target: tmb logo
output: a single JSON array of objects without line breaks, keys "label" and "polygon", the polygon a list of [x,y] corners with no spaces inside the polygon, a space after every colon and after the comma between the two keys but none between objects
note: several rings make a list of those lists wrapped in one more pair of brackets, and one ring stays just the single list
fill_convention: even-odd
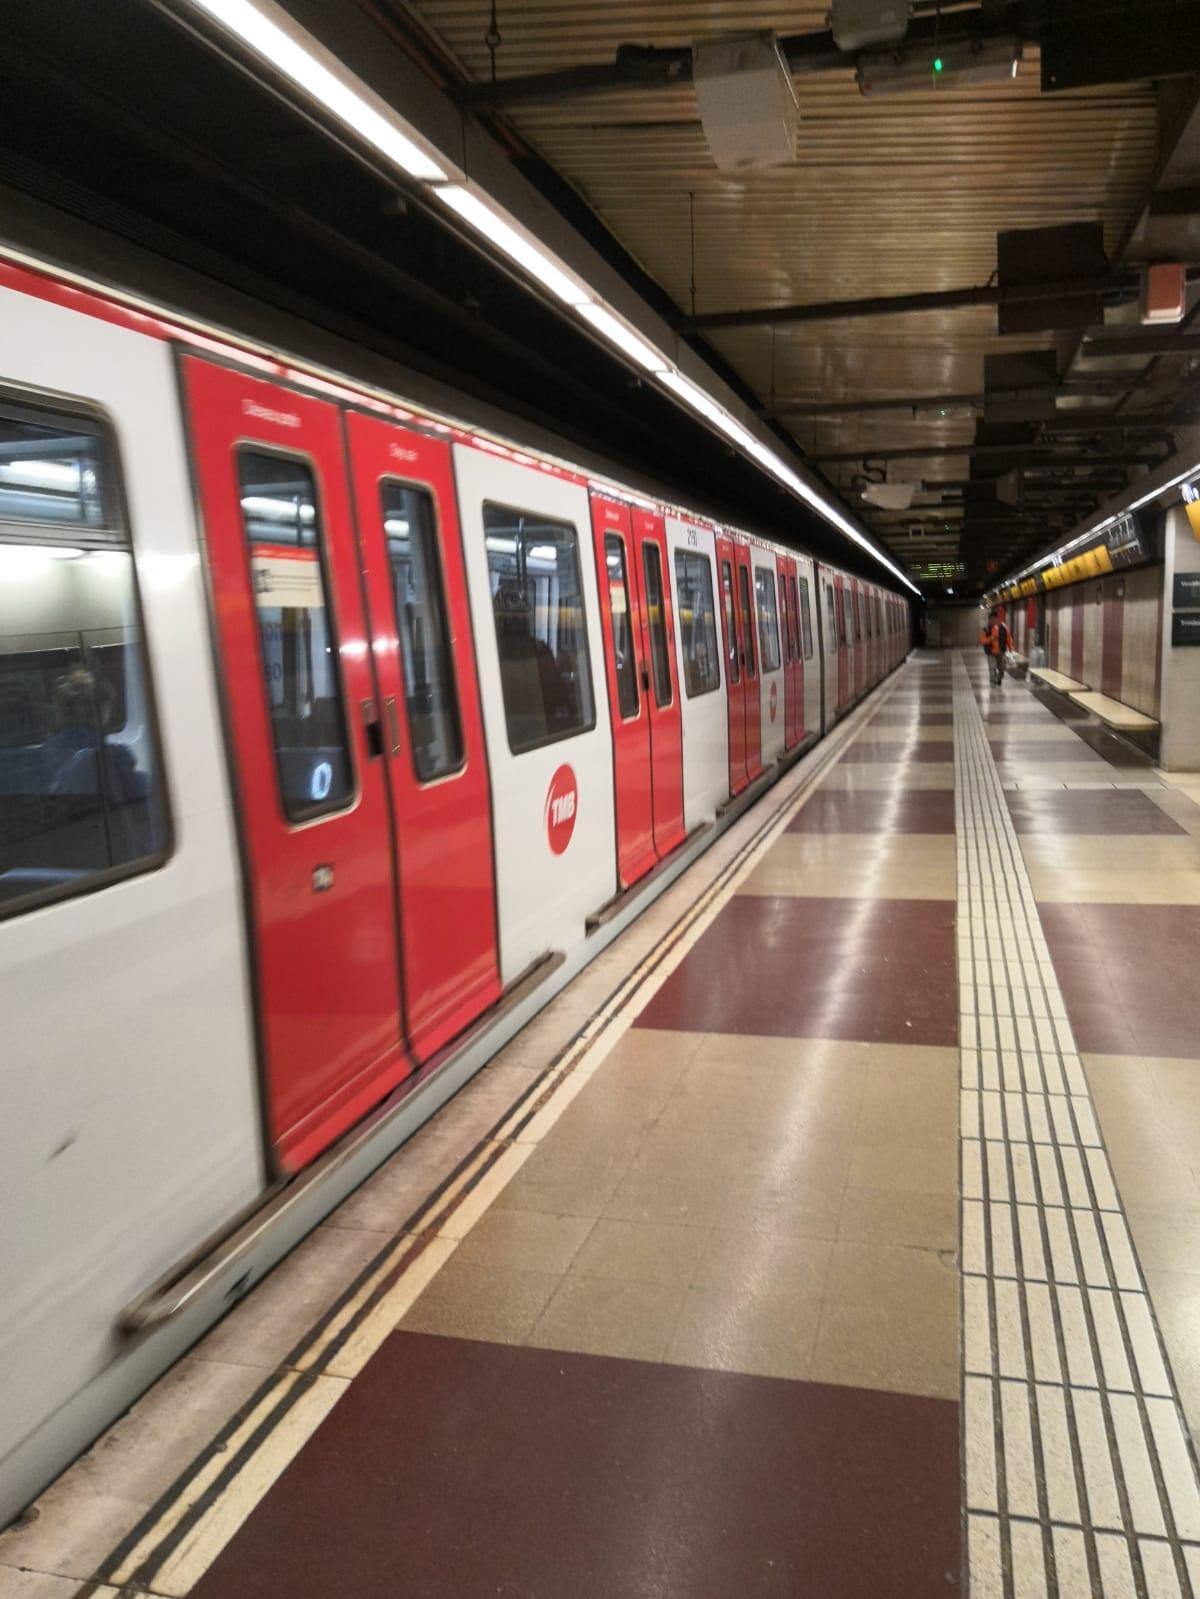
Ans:
[{"label": "tmb logo", "polygon": [[562,855],[570,844],[576,821],[578,798],[576,777],[570,765],[564,763],[556,770],[548,789],[545,808],[545,823],[549,845],[554,855]]}]

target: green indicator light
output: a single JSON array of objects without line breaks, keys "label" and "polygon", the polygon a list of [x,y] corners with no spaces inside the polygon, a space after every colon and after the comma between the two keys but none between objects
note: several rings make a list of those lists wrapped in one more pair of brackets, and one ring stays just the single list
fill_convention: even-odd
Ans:
[{"label": "green indicator light", "polygon": [[933,64],[933,71],[936,73],[941,73],[943,69],[943,59],[939,56],[934,59]]}]

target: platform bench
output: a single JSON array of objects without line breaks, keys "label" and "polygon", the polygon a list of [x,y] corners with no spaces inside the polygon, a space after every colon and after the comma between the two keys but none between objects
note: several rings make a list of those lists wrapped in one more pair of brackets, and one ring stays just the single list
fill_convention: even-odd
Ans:
[{"label": "platform bench", "polygon": [[1029,675],[1043,682],[1049,687],[1063,693],[1070,694],[1080,691],[1087,691],[1088,685],[1050,668],[1042,667],[1031,667]]},{"label": "platform bench", "polygon": [[1144,733],[1156,730],[1161,726],[1157,720],[1104,694],[1093,691],[1072,691],[1069,696],[1072,701],[1096,716],[1107,725],[1118,731],[1129,733]]}]

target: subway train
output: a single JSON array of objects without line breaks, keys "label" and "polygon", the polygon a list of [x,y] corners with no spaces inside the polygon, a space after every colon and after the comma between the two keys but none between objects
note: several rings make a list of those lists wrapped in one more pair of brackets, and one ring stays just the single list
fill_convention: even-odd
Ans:
[{"label": "subway train", "polygon": [[11,1516],[268,1266],[520,1027],[781,772],[906,657],[909,605],[895,593],[543,448],[418,402],[397,368],[391,390],[344,362],[329,365],[27,255],[0,251],[0,1002],[3,1030],[0,1286],[0,1524]]}]

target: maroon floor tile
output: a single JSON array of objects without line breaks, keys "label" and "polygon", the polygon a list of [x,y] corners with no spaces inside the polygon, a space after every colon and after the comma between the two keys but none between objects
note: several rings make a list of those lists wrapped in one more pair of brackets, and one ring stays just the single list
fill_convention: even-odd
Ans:
[{"label": "maroon floor tile", "polygon": [[955,1592],[960,1573],[959,1406],[947,1401],[399,1332],[390,1338],[193,1591],[193,1599],[397,1599],[471,1599],[488,1594],[530,1599],[912,1599]]},{"label": "maroon floor tile", "polygon": [[1078,1044],[1084,1051],[1175,1056],[1200,1059],[1200,986],[1196,981],[1197,952],[1200,948],[1200,906],[1147,906],[1104,904],[1043,904],[1038,908]]},{"label": "maroon floor tile", "polygon": [[917,708],[911,710],[899,709],[893,710],[889,708],[881,711],[872,717],[869,728],[874,728],[881,725],[890,727],[903,726],[917,728],[952,725],[954,719],[952,710],[924,710]]},{"label": "maroon floor tile", "polygon": [[733,898],[637,1019],[636,1026],[706,1032],[811,1037],[953,1046],[958,1041],[953,902],[745,895]]},{"label": "maroon floor tile", "polygon": [[788,832],[938,834],[954,833],[955,828],[955,797],[952,790],[897,790],[893,792],[820,789],[805,805],[789,825]]},{"label": "maroon floor tile", "polygon": [[1164,834],[1185,834],[1185,830],[1146,794],[1137,790],[1025,790],[1007,792],[1006,796],[1017,834],[1101,834],[1105,835]]},{"label": "maroon floor tile", "polygon": [[874,740],[862,737],[857,739],[843,752],[840,759],[857,764],[878,762],[931,764],[936,763],[953,763],[953,745],[942,741],[918,741],[906,742],[887,740]]}]

